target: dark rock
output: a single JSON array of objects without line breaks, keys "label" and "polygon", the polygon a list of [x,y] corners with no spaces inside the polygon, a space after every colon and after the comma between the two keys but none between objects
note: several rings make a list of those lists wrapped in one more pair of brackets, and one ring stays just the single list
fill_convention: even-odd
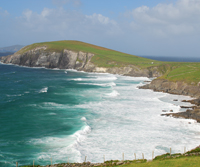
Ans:
[{"label": "dark rock", "polygon": [[196,106],[180,106],[180,108],[194,108]]},{"label": "dark rock", "polygon": [[[151,89],[155,91],[161,92],[165,92],[173,94],[183,95],[187,95],[196,97],[200,97],[200,87],[192,85],[189,85],[185,83],[180,81],[176,82],[174,82],[162,79],[155,79],[149,84],[140,87],[138,88],[145,89]],[[198,103],[200,106],[200,100],[193,100],[194,103]]]},{"label": "dark rock", "polygon": [[121,165],[125,162],[122,161],[120,161],[115,164],[117,165]]}]

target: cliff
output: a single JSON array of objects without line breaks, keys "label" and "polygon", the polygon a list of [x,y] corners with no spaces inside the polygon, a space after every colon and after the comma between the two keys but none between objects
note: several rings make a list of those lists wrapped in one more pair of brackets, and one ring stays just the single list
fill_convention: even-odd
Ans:
[{"label": "cliff", "polygon": [[22,66],[35,67],[55,68],[64,69],[75,69],[79,71],[94,72],[108,73],[124,75],[131,76],[140,77],[138,76],[149,77],[157,77],[161,75],[158,70],[157,67],[139,68],[138,66],[130,64],[125,66],[119,67],[100,67],[92,62],[91,60],[95,55],[96,54],[87,52],[79,51],[74,51],[67,49],[65,49],[59,52],[53,51],[49,51],[46,46],[41,46],[43,47],[36,47],[30,50],[21,53],[19,52],[15,53],[15,54],[0,58],[0,62],[7,64],[14,64]]},{"label": "cliff", "polygon": [[152,89],[155,91],[161,91],[174,94],[189,95],[189,96],[200,97],[200,91],[199,87],[200,75],[199,71],[200,69],[199,63],[194,63],[162,62],[148,59],[116,51],[98,46],[78,41],[54,41],[50,42],[37,43],[27,46],[23,48],[17,52],[15,54],[3,57],[0,57],[0,62],[7,64],[14,64],[22,66],[35,67],[55,68],[64,69],[74,69],[79,71],[94,72],[108,73],[124,75],[128,76],[141,77],[158,77],[163,79],[155,79],[149,84],[140,88],[148,89]]},{"label": "cliff", "polygon": [[[192,109],[188,109],[184,112],[174,113],[161,114],[161,116],[171,116],[177,118],[193,119],[200,123],[200,89],[199,84],[197,85],[188,85],[187,83],[179,81],[178,82],[174,82],[162,79],[156,79],[151,82],[152,83],[139,87],[142,89],[152,89],[155,91],[159,91],[168,93],[173,94],[184,95],[191,96],[197,98],[197,99],[186,101],[184,102],[189,102],[196,105],[197,106],[193,106]],[[183,107],[181,108],[189,108],[187,107],[181,106]]]},{"label": "cliff", "polygon": [[151,83],[140,87],[142,89],[151,89],[155,91],[159,91],[168,93],[172,94],[185,95],[194,97],[199,98],[200,96],[200,87],[197,85],[190,85],[184,82],[180,81],[174,82],[163,79],[154,79]]},{"label": "cliff", "polygon": [[[64,69],[74,69],[79,71],[94,72],[108,73],[124,75],[128,76],[141,77],[159,77],[163,79],[155,79],[149,84],[145,85],[139,88],[146,89],[152,89],[155,91],[160,91],[169,93],[173,94],[193,96],[193,97],[200,98],[200,74],[199,72],[200,68],[199,63],[181,63],[161,62],[148,59],[115,51],[105,48],[81,42],[77,41],[56,41],[54,42],[50,42],[38,43],[27,46],[23,48],[19,51],[12,55],[0,57],[0,62],[7,64],[14,64],[22,66],[35,67],[55,68]],[[193,110],[188,110],[185,112],[177,114],[170,114],[175,117],[180,117],[196,119],[200,123],[200,99],[197,105]]]}]

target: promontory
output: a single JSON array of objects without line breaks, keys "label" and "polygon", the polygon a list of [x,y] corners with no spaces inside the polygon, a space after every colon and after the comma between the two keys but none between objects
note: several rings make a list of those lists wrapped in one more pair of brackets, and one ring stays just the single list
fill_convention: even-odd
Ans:
[{"label": "promontory", "polygon": [[149,84],[142,87],[148,89],[152,89],[155,91],[161,91],[175,94],[179,94],[192,96],[198,98],[200,97],[200,63],[172,62],[165,62],[153,60],[116,51],[102,47],[78,41],[69,41],[58,41],[37,43],[23,47],[22,49],[12,55],[0,57],[0,62],[7,64],[13,64],[22,66],[35,67],[55,68],[64,69],[75,69],[79,71],[94,72],[108,73],[117,74],[136,77],[155,77],[155,79]]}]

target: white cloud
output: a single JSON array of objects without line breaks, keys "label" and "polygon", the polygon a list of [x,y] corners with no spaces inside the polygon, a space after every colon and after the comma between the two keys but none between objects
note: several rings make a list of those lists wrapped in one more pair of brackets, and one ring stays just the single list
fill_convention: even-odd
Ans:
[{"label": "white cloud", "polygon": [[[45,8],[39,13],[28,9],[23,12],[21,16],[16,18],[6,17],[2,19],[2,12],[5,17],[7,11],[0,9],[0,16],[2,27],[1,26],[0,36],[6,40],[0,41],[0,45],[5,45],[5,41],[9,42],[13,41],[14,43],[29,44],[36,42],[59,40],[78,40],[83,41],[134,54],[143,55],[154,55],[167,54],[171,55],[175,54],[184,55],[192,54],[199,55],[200,53],[199,45],[200,41],[200,0],[178,0],[174,3],[167,4],[161,3],[153,7],[141,6],[130,11],[128,11],[121,15],[120,14],[113,19],[100,13],[85,14],[81,12],[80,8],[73,8],[72,4],[76,2],[79,4],[80,0],[54,0],[54,3],[57,3],[57,7],[53,8]],[[64,4],[69,4],[66,11]]]},{"label": "white cloud", "polygon": [[107,17],[103,16],[104,15],[94,13],[93,15],[87,16],[85,17],[91,19],[92,22],[95,23],[99,22],[100,23],[105,25],[111,23],[111,24],[115,24],[115,21],[111,20]]},{"label": "white cloud", "polygon": [[152,8],[150,8],[146,6],[139,7],[129,12],[129,13],[132,17],[132,21],[130,24],[134,31],[138,31],[145,35],[149,34],[155,35],[161,37],[165,37],[173,35],[185,35],[199,32],[200,30],[200,1],[198,0],[179,0],[174,4],[159,4],[156,6]]},{"label": "white cloud", "polygon": [[25,29],[30,32],[35,33],[42,34],[42,36],[47,33],[56,35],[61,38],[66,39],[72,38],[74,39],[83,36],[89,36],[110,36],[117,35],[120,33],[120,29],[116,21],[110,19],[100,14],[85,15],[77,11],[68,11],[61,7],[53,9],[45,8],[44,8],[41,13],[36,13],[30,10],[26,10],[24,11],[22,16],[17,18],[18,24],[21,29]]}]

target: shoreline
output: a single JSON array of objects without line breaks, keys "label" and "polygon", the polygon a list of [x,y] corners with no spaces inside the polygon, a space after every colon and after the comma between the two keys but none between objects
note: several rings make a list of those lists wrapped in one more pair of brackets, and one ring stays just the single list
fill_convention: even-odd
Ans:
[{"label": "shoreline", "polygon": [[[17,64],[17,67],[24,67],[22,66],[18,66]],[[79,72],[80,71],[74,70],[75,71]],[[60,69],[58,70],[62,70],[64,69]],[[52,70],[54,69],[49,69]],[[11,63],[10,65],[12,65]],[[30,68],[32,68],[31,66]],[[103,74],[105,74],[104,72]],[[114,75],[116,75],[115,73]],[[127,77],[126,75],[125,77]],[[129,77],[131,77],[130,75]],[[69,70],[70,72],[70,69]],[[86,73],[87,73],[87,72],[86,71]]]},{"label": "shoreline", "polygon": [[[188,96],[195,99],[189,100],[184,100],[181,102],[188,102],[194,105],[194,106],[189,107],[185,106],[181,106],[179,107],[187,109],[186,111],[175,113],[171,113],[161,114],[161,116],[171,116],[175,118],[179,118],[190,119],[196,120],[199,124],[200,122],[200,89],[198,86],[182,85],[185,83],[176,83],[169,81],[157,79],[153,80],[150,83],[139,87],[139,89],[150,89],[156,92],[162,92],[171,94]],[[191,91],[191,92],[188,91],[192,90]]]},{"label": "shoreline", "polygon": [[[136,166],[140,164],[151,163],[157,161],[158,164],[161,161],[167,161],[173,159],[177,160],[177,161],[182,158],[186,158],[185,161],[186,161],[191,157],[199,157],[200,155],[200,146],[199,146],[195,148],[182,154],[180,153],[173,153],[175,154],[168,153],[160,155],[159,155],[155,157],[152,154],[152,159],[150,160],[144,159],[144,157],[141,159],[136,159],[136,157],[135,156],[135,160],[111,160],[105,161],[102,163],[92,163],[88,161],[89,162],[77,163],[65,163],[46,165],[35,165],[37,167],[102,167],[119,166],[124,165],[128,166],[132,166],[132,165]],[[35,166],[33,165],[24,165],[20,167],[30,167]],[[34,162],[32,163],[34,164]]]},{"label": "shoreline", "polygon": [[192,119],[197,121],[197,123],[200,123],[200,99],[192,99],[194,100],[182,101],[183,102],[190,102],[191,104],[195,104],[195,106],[189,107],[182,106],[183,109],[183,107],[187,108],[191,108],[192,109],[188,109],[184,112],[173,113],[161,114],[161,116],[171,116],[175,118],[179,118]]},{"label": "shoreline", "polygon": [[[157,89],[154,87],[150,87],[151,83],[155,80],[158,79],[154,77],[153,80],[149,81],[144,81],[145,84],[136,88],[141,89],[150,89],[156,92],[160,92],[167,93],[171,94],[188,96],[195,99],[191,100],[183,100],[183,102],[189,102],[192,104],[194,104],[195,105],[191,107],[181,106],[179,107],[184,108],[189,108],[185,111],[176,113],[171,113],[161,114],[161,116],[171,116],[175,118],[179,118],[190,119],[196,120],[199,124],[200,122],[200,96],[198,97],[193,97],[190,95],[181,94],[176,92],[172,92],[170,93],[168,89],[166,90],[162,89],[164,90]],[[38,67],[34,67],[24,66],[16,64],[8,63],[4,63],[0,61],[0,64],[5,65],[11,65],[19,67],[28,68],[40,69],[53,70],[69,71],[73,71],[82,73],[97,74],[109,74],[121,76],[132,77],[134,77],[135,76],[122,75],[120,74],[115,74],[104,72],[89,72],[81,70],[73,69],[64,69],[54,68]],[[152,77],[145,77],[150,79]],[[134,78],[139,78],[141,77],[136,77]],[[140,76],[143,77],[145,76]]]}]

